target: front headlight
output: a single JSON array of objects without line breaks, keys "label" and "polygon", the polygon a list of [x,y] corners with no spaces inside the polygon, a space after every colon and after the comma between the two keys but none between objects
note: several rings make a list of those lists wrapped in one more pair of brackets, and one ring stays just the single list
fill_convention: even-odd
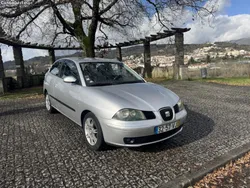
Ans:
[{"label": "front headlight", "polygon": [[146,118],[142,111],[133,109],[123,109],[119,111],[113,116],[113,120],[114,119],[125,121],[134,121],[145,120]]},{"label": "front headlight", "polygon": [[180,99],[177,104],[180,112],[181,111],[184,109],[184,105],[182,101]]}]

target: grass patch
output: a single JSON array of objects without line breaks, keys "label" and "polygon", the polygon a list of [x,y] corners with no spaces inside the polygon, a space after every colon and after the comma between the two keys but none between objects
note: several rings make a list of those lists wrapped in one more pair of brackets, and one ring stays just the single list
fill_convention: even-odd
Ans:
[{"label": "grass patch", "polygon": [[5,94],[0,96],[0,100],[9,99],[27,98],[31,98],[41,96],[43,93],[42,87],[40,86],[38,87],[26,88],[12,91],[10,92],[5,93]]},{"label": "grass patch", "polygon": [[236,78],[215,78],[199,79],[193,79],[196,80],[206,82],[215,83],[227,85],[240,86],[250,86],[250,78],[248,77],[240,77]]}]

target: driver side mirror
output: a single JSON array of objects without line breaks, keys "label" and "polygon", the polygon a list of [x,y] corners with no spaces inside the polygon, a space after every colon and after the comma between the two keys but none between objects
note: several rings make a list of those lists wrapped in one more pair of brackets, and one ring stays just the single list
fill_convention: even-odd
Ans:
[{"label": "driver side mirror", "polygon": [[71,76],[67,76],[62,80],[66,83],[75,83],[77,80],[75,77]]}]

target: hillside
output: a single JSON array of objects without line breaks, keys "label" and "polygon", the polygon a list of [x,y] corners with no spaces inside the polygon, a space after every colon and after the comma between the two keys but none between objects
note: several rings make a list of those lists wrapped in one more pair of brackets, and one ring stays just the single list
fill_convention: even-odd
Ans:
[{"label": "hillside", "polygon": [[[25,66],[33,65],[42,66],[48,63],[49,61],[49,56],[44,56],[46,57],[40,56],[36,57],[35,57],[25,61]],[[15,69],[15,64],[14,60],[12,61],[8,61],[4,62],[4,69],[7,70]]]},{"label": "hillside", "polygon": [[[174,53],[174,46],[172,45],[167,45],[159,44],[161,45],[152,44],[151,47],[151,54],[152,56],[157,55],[173,55]],[[49,63],[49,56],[44,56],[46,57],[40,56],[39,57],[35,57],[25,61],[25,66],[33,65],[34,66],[42,66]],[[137,45],[139,46],[133,46],[128,48],[124,48],[122,49],[122,53],[123,57],[133,55],[137,56],[142,54],[144,49],[142,45]],[[108,49],[104,55],[105,58],[116,58],[116,50],[114,49]],[[5,62],[4,63],[4,69],[7,70],[15,69],[15,62],[13,61],[7,61]],[[185,45],[185,51],[188,52],[193,50],[201,46],[202,45]],[[80,54],[79,52],[72,55],[67,56],[81,56],[81,52]],[[61,58],[65,56],[60,56],[56,58]],[[97,56],[99,56],[99,52],[97,52]]]},{"label": "hillside", "polygon": [[241,39],[228,41],[231,43],[234,43],[240,45],[250,45],[250,38],[241,38]]},{"label": "hillside", "polygon": [[[174,55],[174,45],[170,44],[171,45],[157,44],[152,44],[151,47],[151,56],[161,55],[170,56]],[[240,49],[248,51],[250,51],[250,45],[249,45],[243,44],[236,44],[239,43],[243,43],[243,40],[246,40],[246,43],[248,40],[250,44],[250,37],[247,41],[246,39],[240,39],[236,41],[224,42],[216,42],[215,44],[219,47],[224,48],[226,48],[230,47],[238,50]],[[40,57],[35,57],[25,61],[25,65],[26,67],[30,65],[37,67],[42,67],[46,64],[49,64],[49,56],[38,56]],[[122,56],[125,57],[133,55],[136,56],[141,56],[144,50],[143,45],[139,45],[137,46],[133,46],[125,48],[122,49]],[[186,44],[188,45],[184,45],[185,54],[190,53],[199,48],[201,48],[205,47],[212,46],[212,44]],[[109,49],[105,51],[104,56],[106,58],[116,58],[116,50],[114,49]],[[15,62],[13,61],[8,61],[4,63],[4,69],[7,70],[15,69]],[[78,52],[76,53],[67,57],[74,56],[81,56],[81,53]],[[61,58],[66,56],[59,56],[55,58]],[[97,52],[96,56],[98,57],[100,52]]]}]

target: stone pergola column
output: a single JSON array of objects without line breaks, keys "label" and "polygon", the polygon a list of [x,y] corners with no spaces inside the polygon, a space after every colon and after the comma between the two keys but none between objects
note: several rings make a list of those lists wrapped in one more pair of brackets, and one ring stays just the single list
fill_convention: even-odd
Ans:
[{"label": "stone pergola column", "polygon": [[25,78],[24,63],[23,59],[22,48],[19,46],[13,46],[14,60],[15,58],[16,72],[17,80],[19,87],[23,88],[24,86],[24,76]]},{"label": "stone pergola column", "polygon": [[180,67],[184,65],[184,36],[182,32],[177,32],[175,35],[175,62],[173,68],[174,69],[173,72],[173,77],[174,79],[178,79],[182,78],[180,76]]},{"label": "stone pergola column", "polygon": [[1,50],[0,48],[0,94],[2,94],[6,91],[4,78],[5,78],[4,68],[2,59]]},{"label": "stone pergola column", "polygon": [[1,52],[1,48],[0,51],[0,79],[3,79],[5,76],[3,62]]},{"label": "stone pergola column", "polygon": [[152,74],[151,59],[150,45],[150,41],[149,40],[145,40],[144,43],[144,68],[143,77],[152,78]]},{"label": "stone pergola column", "polygon": [[116,48],[116,58],[120,61],[122,61],[122,53],[121,48],[122,47],[118,46]]},{"label": "stone pergola column", "polygon": [[50,62],[52,65],[54,63],[56,59],[55,56],[55,50],[53,49],[49,49],[48,52],[49,52]]}]

